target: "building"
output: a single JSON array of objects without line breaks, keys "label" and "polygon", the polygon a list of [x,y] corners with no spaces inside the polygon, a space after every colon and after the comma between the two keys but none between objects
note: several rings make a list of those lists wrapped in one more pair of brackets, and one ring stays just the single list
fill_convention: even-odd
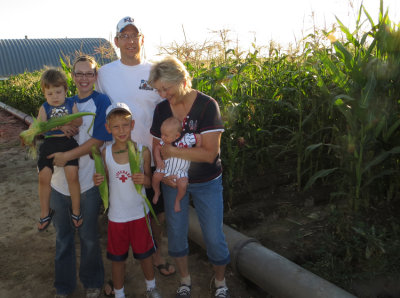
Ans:
[{"label": "building", "polygon": [[26,72],[31,72],[41,70],[46,66],[53,67],[61,67],[60,57],[66,62],[72,62],[77,55],[82,54],[88,54],[94,56],[97,62],[101,65],[109,62],[117,58],[115,51],[110,42],[102,38],[87,38],[43,39],[26,39],[0,39],[0,79],[5,79],[10,76],[20,74]]}]

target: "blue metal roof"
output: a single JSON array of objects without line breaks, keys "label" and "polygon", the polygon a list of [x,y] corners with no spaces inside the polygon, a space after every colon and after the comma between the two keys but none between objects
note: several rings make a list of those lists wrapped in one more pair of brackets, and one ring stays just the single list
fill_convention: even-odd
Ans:
[{"label": "blue metal roof", "polygon": [[[46,66],[50,66],[57,67],[61,66],[60,61],[60,56],[65,62],[65,57],[69,57],[71,63],[78,53],[88,54],[95,57],[96,61],[100,64],[104,64],[109,62],[117,57],[110,43],[106,39],[100,38],[66,38],[64,39],[0,39],[0,77],[7,77],[26,72],[31,72],[42,69]],[[101,47],[111,48],[114,56],[112,59],[102,57],[98,50]]]}]

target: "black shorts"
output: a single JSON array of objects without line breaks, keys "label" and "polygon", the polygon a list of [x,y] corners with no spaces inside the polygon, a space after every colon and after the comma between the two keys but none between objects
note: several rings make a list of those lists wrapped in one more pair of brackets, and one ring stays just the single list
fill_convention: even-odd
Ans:
[{"label": "black shorts", "polygon": [[[153,188],[146,188],[145,191],[146,191],[146,195],[150,202],[153,209],[156,214],[163,213],[164,211],[164,199],[161,191],[157,204],[153,204],[152,199],[154,195],[154,191]],[[152,174],[153,174],[156,168],[154,167],[151,168]]]},{"label": "black shorts", "polygon": [[[47,156],[54,153],[59,152],[65,152],[75,148],[79,146],[74,138],[62,137],[49,137],[44,139],[43,143],[39,146],[39,156],[37,165],[39,173],[44,167],[49,167],[54,172],[53,163],[53,159],[48,159]],[[69,165],[77,166],[80,164],[78,159],[67,161],[66,166]]]}]

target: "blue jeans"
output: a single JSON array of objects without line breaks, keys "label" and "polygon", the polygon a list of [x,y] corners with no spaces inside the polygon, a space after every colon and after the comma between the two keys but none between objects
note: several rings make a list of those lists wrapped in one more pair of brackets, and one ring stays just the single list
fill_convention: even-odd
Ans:
[{"label": "blue jeans", "polygon": [[166,222],[167,222],[168,248],[169,255],[173,257],[182,257],[188,255],[189,251],[188,240],[188,221],[189,195],[192,198],[202,231],[207,250],[207,255],[211,263],[215,265],[225,265],[229,263],[230,257],[228,248],[223,231],[223,212],[222,176],[204,183],[189,183],[186,194],[180,202],[181,208],[181,212],[175,212],[174,207],[177,190],[162,183],[162,188],[164,199]]},{"label": "blue jeans", "polygon": [[[51,208],[55,210],[53,221],[56,231],[55,279],[54,285],[58,294],[70,294],[76,289],[76,260],[74,234],[76,230],[71,220],[71,198],[60,193],[52,188],[51,193]],[[80,280],[85,288],[101,288],[104,283],[104,271],[98,229],[98,217],[101,201],[97,186],[81,194],[81,212],[83,216],[83,225],[78,229],[80,238],[81,252],[79,274]]]}]

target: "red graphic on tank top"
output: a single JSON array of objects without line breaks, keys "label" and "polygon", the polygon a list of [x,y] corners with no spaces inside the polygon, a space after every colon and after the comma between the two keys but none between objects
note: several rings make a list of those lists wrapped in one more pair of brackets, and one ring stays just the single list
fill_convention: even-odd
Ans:
[{"label": "red graphic on tank top", "polygon": [[121,181],[123,182],[121,183],[126,183],[124,182],[131,178],[131,176],[129,172],[123,170],[116,172],[116,178],[120,180]]}]

